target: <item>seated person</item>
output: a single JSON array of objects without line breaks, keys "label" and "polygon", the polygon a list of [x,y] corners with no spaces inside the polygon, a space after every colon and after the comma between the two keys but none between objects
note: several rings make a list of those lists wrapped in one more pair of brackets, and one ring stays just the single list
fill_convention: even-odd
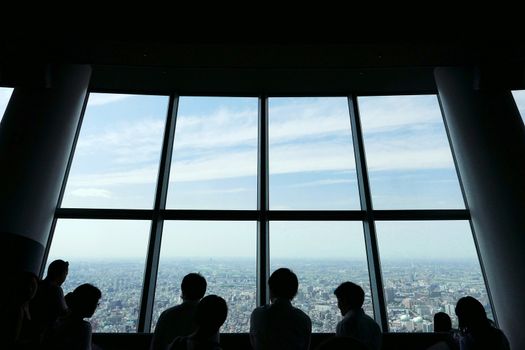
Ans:
[{"label": "seated person", "polygon": [[151,350],[163,350],[167,349],[169,344],[178,336],[185,336],[190,334],[196,329],[195,322],[195,314],[199,300],[203,297],[206,291],[207,284],[205,279],[202,275],[195,273],[190,273],[183,278],[181,285],[181,295],[182,303],[167,309],[161,314],[156,325],[152,340],[150,347]]},{"label": "seated person", "polygon": [[219,342],[219,332],[220,328],[227,318],[228,307],[224,299],[215,295],[208,295],[198,303],[195,315],[195,321],[196,329],[194,333],[188,336],[177,337],[169,347],[170,350],[221,350]]},{"label": "seated person", "polygon": [[506,337],[502,331],[492,326],[486,315],[483,305],[475,298],[468,296],[458,300],[455,310],[458,320],[460,333],[459,342],[459,348],[462,350],[510,350],[510,346]]},{"label": "seated person", "polygon": [[351,282],[344,282],[335,289],[334,293],[337,298],[339,308],[343,317],[336,327],[336,336],[352,337],[360,341],[367,346],[368,350],[379,350],[381,347],[382,334],[379,325],[370,317],[364,313],[362,306],[364,302],[365,294],[361,287]]},{"label": "seated person", "polygon": [[286,268],[280,268],[273,272],[268,281],[270,296],[270,305],[261,306],[257,308],[252,312],[250,320],[250,342],[255,350],[271,349],[302,350],[309,349],[312,329],[311,321],[308,315],[299,309],[292,306],[291,302],[297,293],[298,289],[298,280],[296,275],[290,270]]},{"label": "seated person", "polygon": [[30,330],[31,336],[36,342],[40,342],[43,338],[48,330],[55,326],[56,321],[60,316],[64,316],[67,312],[67,306],[64,297],[63,291],[61,287],[66,279],[68,272],[69,263],[62,260],[54,260],[48,267],[47,274],[44,280],[39,283],[37,293],[29,305],[29,310],[32,317]]},{"label": "seated person", "polygon": [[44,340],[45,348],[60,350],[72,349],[79,350],[91,350],[94,348],[92,344],[92,328],[89,322],[84,320],[84,318],[89,318],[94,314],[101,296],[101,291],[96,287],[90,284],[82,284],[73,291],[68,297],[69,314],[57,322],[57,326],[50,332],[48,338]]}]

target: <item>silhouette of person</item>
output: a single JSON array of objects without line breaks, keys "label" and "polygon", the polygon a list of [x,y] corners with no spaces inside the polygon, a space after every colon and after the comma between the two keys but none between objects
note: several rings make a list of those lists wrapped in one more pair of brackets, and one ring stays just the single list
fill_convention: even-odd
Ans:
[{"label": "silhouette of person", "polygon": [[433,320],[433,327],[435,333],[446,333],[447,335],[446,339],[438,342],[429,347],[428,350],[434,350],[445,349],[449,350],[451,349],[455,350],[459,348],[458,342],[457,342],[455,334],[456,334],[452,328],[452,322],[450,317],[447,313],[439,312],[434,315]]},{"label": "silhouette of person", "polygon": [[57,322],[57,326],[51,331],[48,338],[44,341],[46,348],[51,348],[59,350],[68,349],[89,350],[93,349],[92,340],[92,330],[90,322],[84,320],[84,318],[90,318],[94,313],[98,305],[100,299],[102,295],[100,290],[96,287],[90,284],[82,284],[75,289],[72,293],[68,294],[68,304],[70,312],[66,317],[62,318]]},{"label": "silhouette of person", "polygon": [[228,308],[225,300],[217,295],[208,295],[198,303],[195,315],[195,320],[196,328],[195,332],[188,336],[183,336],[177,337],[169,347],[170,350],[221,350],[219,342],[219,330],[227,318]]},{"label": "silhouette of person", "polygon": [[38,286],[38,278],[34,273],[25,271],[20,271],[7,278],[6,284],[3,288],[3,294],[0,306],[0,348],[7,349],[19,348],[23,345],[29,345],[28,339],[22,339],[22,329],[31,318],[29,312],[28,306],[31,299],[35,296]]},{"label": "silhouette of person", "polygon": [[309,349],[311,337],[312,326],[309,316],[299,309],[292,306],[291,302],[297,293],[298,289],[298,280],[296,275],[290,269],[284,268],[280,268],[273,272],[268,281],[270,296],[270,305],[261,306],[257,308],[252,312],[250,320],[250,342],[255,350],[277,349],[298,350]]},{"label": "silhouette of person", "polygon": [[48,267],[47,274],[44,280],[40,281],[37,293],[30,304],[29,310],[32,317],[31,328],[32,337],[37,341],[41,341],[44,337],[44,333],[53,327],[60,316],[64,316],[67,312],[67,305],[65,301],[63,291],[61,287],[65,280],[68,274],[69,263],[62,260],[54,260]]},{"label": "silhouette of person", "polygon": [[439,312],[434,315],[433,320],[433,324],[434,332],[451,332],[452,330],[452,322],[450,317],[447,313],[441,312]]},{"label": "silhouette of person", "polygon": [[461,350],[509,350],[510,346],[506,337],[502,331],[492,326],[486,315],[483,305],[476,299],[470,296],[459,299],[456,305],[455,312],[458,318],[459,328],[460,331],[459,346]]},{"label": "silhouette of person", "polygon": [[367,346],[368,350],[378,350],[381,348],[382,334],[379,326],[374,319],[365,314],[362,306],[364,302],[365,294],[362,288],[358,285],[351,282],[344,282],[335,289],[334,293],[337,298],[339,308],[343,319],[336,325],[336,336],[352,337],[357,339]]},{"label": "silhouette of person", "polygon": [[206,291],[207,285],[205,278],[201,275],[197,273],[190,273],[183,278],[181,285],[181,295],[182,303],[173,307],[169,308],[162,312],[158,320],[153,336],[150,347],[151,350],[165,350],[174,339],[179,336],[186,336],[190,334],[196,329],[195,322],[195,315],[198,303],[204,295]]}]

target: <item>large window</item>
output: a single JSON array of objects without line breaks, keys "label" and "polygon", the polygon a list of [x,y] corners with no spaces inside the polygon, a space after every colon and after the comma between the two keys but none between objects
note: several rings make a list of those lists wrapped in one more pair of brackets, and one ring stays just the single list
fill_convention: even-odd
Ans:
[{"label": "large window", "polygon": [[180,283],[185,274],[198,271],[208,280],[208,293],[221,295],[228,303],[230,312],[222,332],[248,332],[250,312],[258,305],[268,304],[267,278],[278,267],[289,267],[299,275],[299,291],[293,303],[311,316],[314,332],[333,332],[341,317],[333,291],[343,281],[352,281],[362,286],[366,294],[364,310],[387,331],[432,331],[431,316],[438,311],[448,312],[454,318],[453,307],[458,298],[469,294],[481,300],[492,318],[492,311],[465,204],[436,95],[309,97],[268,97],[166,96],[90,93],[58,208],[47,263],[59,257],[70,261],[70,275],[64,287],[66,292],[87,281],[101,287],[103,294],[102,303],[93,320],[95,332],[153,331],[161,311],[180,302]]}]

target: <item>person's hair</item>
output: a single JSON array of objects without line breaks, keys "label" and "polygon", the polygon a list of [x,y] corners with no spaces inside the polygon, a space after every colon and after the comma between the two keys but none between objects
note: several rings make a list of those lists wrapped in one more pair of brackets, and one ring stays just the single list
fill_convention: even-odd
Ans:
[{"label": "person's hair", "polygon": [[434,332],[447,332],[451,331],[452,327],[452,322],[450,317],[447,313],[441,312],[439,312],[434,315],[433,319],[434,327]]},{"label": "person's hair", "polygon": [[268,281],[269,288],[273,297],[281,298],[285,298],[291,300],[294,298],[297,293],[298,289],[298,278],[294,272],[287,268],[279,268],[272,273]]},{"label": "person's hair", "polygon": [[470,296],[459,298],[455,308],[455,312],[458,318],[459,328],[463,330],[468,329],[477,329],[491,326],[490,324],[483,306],[478,300]]},{"label": "person's hair", "polygon": [[216,295],[208,295],[200,300],[197,306],[195,317],[195,323],[200,331],[210,334],[217,332],[225,321],[228,313],[228,309],[226,301],[222,298]]},{"label": "person's hair", "polygon": [[204,296],[207,287],[207,283],[204,277],[198,273],[191,273],[184,276],[181,285],[181,290],[183,298],[189,300],[200,300]]},{"label": "person's hair", "polygon": [[68,270],[69,264],[68,262],[63,260],[58,259],[53,261],[49,264],[47,272],[47,276],[53,278],[61,276]]},{"label": "person's hair", "polygon": [[350,282],[343,282],[335,289],[334,293],[338,299],[345,301],[351,309],[357,309],[361,308],[364,302],[365,296],[364,290],[358,285],[354,283]]},{"label": "person's hair", "polygon": [[96,308],[97,304],[100,299],[102,295],[101,291],[96,287],[90,284],[86,284],[79,285],[72,293],[68,293],[65,299],[69,308],[75,313],[83,317],[91,317]]}]

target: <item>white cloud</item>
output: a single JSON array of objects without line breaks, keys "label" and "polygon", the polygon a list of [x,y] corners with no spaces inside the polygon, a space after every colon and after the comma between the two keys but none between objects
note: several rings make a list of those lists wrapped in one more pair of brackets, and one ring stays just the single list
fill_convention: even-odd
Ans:
[{"label": "white cloud", "polygon": [[348,179],[322,179],[322,180],[299,183],[288,186],[292,188],[311,187],[339,184],[344,183],[352,183],[356,182],[356,180]]},{"label": "white cloud", "polygon": [[[331,100],[306,99],[292,105],[277,106],[270,110],[271,127],[270,170],[272,174],[330,171],[352,171],[356,169],[349,131],[348,113],[344,103],[329,104]],[[253,110],[237,110],[222,108],[208,115],[180,115],[173,156],[172,182],[203,181],[256,175],[257,163],[256,147],[257,141],[257,120]],[[368,134],[365,140],[369,171],[434,169],[453,168],[449,146],[426,124],[435,123],[436,112],[414,97],[391,98],[381,98],[377,104],[371,99],[364,103],[372,122],[371,129],[379,132]],[[85,187],[155,183],[157,179],[158,163],[164,122],[150,118],[81,139],[79,143],[79,151],[99,155],[102,160],[115,166],[148,162],[150,166],[138,166],[134,169],[122,169],[104,173],[81,174],[70,178],[70,185]],[[413,131],[400,135],[396,133],[384,134],[390,128],[398,128],[403,125],[410,125]],[[415,122],[420,129],[414,133],[413,128]],[[433,103],[431,99],[427,98],[426,103]],[[347,141],[340,135],[348,135]]]},{"label": "white cloud", "polygon": [[78,197],[87,197],[106,198],[111,198],[113,194],[109,191],[104,189],[92,188],[79,188],[72,191],[71,190],[71,195]]},{"label": "white cloud", "polygon": [[89,97],[88,104],[90,107],[95,106],[100,106],[119,101],[132,97],[134,95],[120,94],[97,93],[90,93]]},{"label": "white cloud", "polygon": [[69,176],[68,185],[73,188],[89,186],[104,187],[119,185],[127,185],[148,184],[155,183],[157,179],[158,167],[154,166],[139,168],[128,171],[109,172],[80,174]]},{"label": "white cloud", "polygon": [[163,134],[165,125],[163,121],[156,120],[152,118],[148,118],[127,125],[115,126],[108,130],[95,134],[81,136],[79,140],[76,153],[79,155],[96,155],[102,157],[106,157],[112,162],[119,164],[136,164],[142,162],[146,162],[157,161],[160,156]]}]

